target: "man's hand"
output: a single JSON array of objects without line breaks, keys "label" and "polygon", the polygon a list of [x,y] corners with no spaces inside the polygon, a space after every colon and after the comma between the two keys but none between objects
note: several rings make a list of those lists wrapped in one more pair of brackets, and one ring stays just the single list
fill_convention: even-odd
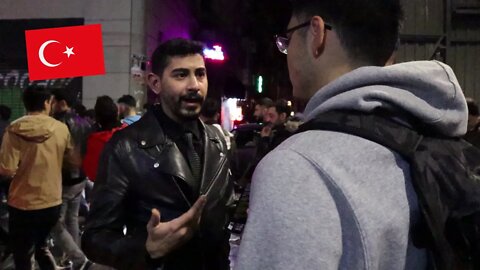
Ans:
[{"label": "man's hand", "polygon": [[152,209],[152,214],[147,226],[148,237],[146,243],[146,249],[152,259],[163,257],[167,254],[183,244],[192,237],[199,224],[203,209],[206,203],[206,196],[201,196],[188,211],[179,217],[168,222],[160,222],[160,212],[156,209]]},{"label": "man's hand", "polygon": [[272,127],[274,127],[270,124],[268,124],[262,128],[260,135],[262,138],[266,137],[270,137],[272,133]]}]

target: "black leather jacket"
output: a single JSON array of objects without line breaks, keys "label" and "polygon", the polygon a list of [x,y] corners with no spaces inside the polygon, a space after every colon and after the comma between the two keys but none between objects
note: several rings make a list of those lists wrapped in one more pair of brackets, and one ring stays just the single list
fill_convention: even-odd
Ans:
[{"label": "black leather jacket", "polygon": [[[201,131],[204,135],[204,157],[203,172],[200,193],[207,194],[207,202],[204,209],[199,230],[189,242],[160,260],[154,261],[147,260],[147,254],[145,246],[147,236],[146,225],[151,215],[151,208],[160,209],[162,222],[171,220],[186,212],[199,196],[192,196],[191,182],[193,178],[187,162],[175,144],[166,137],[153,112],[148,112],[145,116],[132,125],[116,133],[106,146],[101,158],[94,189],[93,199],[82,242],[84,252],[91,260],[120,269],[188,269],[223,270],[229,269],[228,255],[229,251],[229,234],[225,228],[227,221],[227,204],[232,193],[232,187],[228,165],[226,144],[216,128],[202,125]],[[127,236],[123,235],[123,227],[127,226]]]},{"label": "black leather jacket", "polygon": [[[92,130],[90,123],[85,119],[77,115],[72,111],[70,112],[66,112],[56,113],[54,116],[55,119],[62,122],[67,125],[73,141],[77,150],[80,151],[81,159],[85,156],[88,137]],[[83,181],[86,177],[83,171],[79,168],[80,169],[62,169],[62,184],[65,186],[69,186],[77,184]]]}]

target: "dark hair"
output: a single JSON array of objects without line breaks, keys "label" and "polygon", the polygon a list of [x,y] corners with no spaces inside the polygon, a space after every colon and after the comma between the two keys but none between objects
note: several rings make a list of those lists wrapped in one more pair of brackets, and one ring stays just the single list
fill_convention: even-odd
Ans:
[{"label": "dark hair", "polygon": [[162,75],[166,67],[169,65],[171,57],[180,56],[187,56],[192,55],[199,54],[203,56],[203,51],[204,45],[200,42],[191,40],[183,39],[173,39],[163,43],[157,47],[153,54],[151,58],[151,62],[152,72],[160,76]]},{"label": "dark hair", "polygon": [[337,0],[333,1],[315,0],[291,0],[294,15],[301,18],[303,17],[308,18],[316,15],[320,16],[327,22],[331,24],[338,35],[343,46],[347,51],[350,57],[356,61],[365,62],[372,65],[383,66],[394,51],[399,35],[402,19],[403,21],[403,12],[400,0]]},{"label": "dark hair", "polygon": [[479,108],[477,104],[473,99],[469,98],[466,99],[467,103],[468,114],[471,115],[475,116],[479,116]]},{"label": "dark hair", "polygon": [[0,116],[1,120],[8,121],[10,119],[11,115],[11,110],[8,106],[0,104]]},{"label": "dark hair", "polygon": [[136,101],[134,97],[130,95],[124,95],[118,99],[117,103],[122,103],[130,107],[136,108]]},{"label": "dark hair", "polygon": [[50,90],[38,85],[31,85],[25,89],[22,95],[22,99],[27,112],[40,112],[45,110],[45,101],[49,101],[52,96],[52,94]]},{"label": "dark hair", "polygon": [[85,117],[86,111],[87,111],[86,107],[82,104],[78,103],[80,104],[75,105],[74,108],[75,112],[81,117]]},{"label": "dark hair", "polygon": [[92,119],[95,119],[96,118],[95,114],[95,110],[93,109],[89,109],[85,111],[84,117]]},{"label": "dark hair", "polygon": [[73,107],[76,103],[76,98],[75,93],[70,89],[66,89],[63,88],[59,89],[54,89],[52,92],[53,95],[57,101],[61,101],[64,100],[69,107]]},{"label": "dark hair", "polygon": [[259,100],[256,103],[256,105],[263,106],[268,108],[273,106],[274,104],[274,102],[269,98],[263,98]]},{"label": "dark hair", "polygon": [[112,98],[108,96],[101,96],[97,98],[94,108],[95,112],[95,118],[97,122],[101,127],[101,130],[110,130],[121,125],[120,121],[118,119],[118,110],[116,105]]},{"label": "dark hair", "polygon": [[281,99],[276,101],[274,106],[276,110],[276,112],[280,115],[281,113],[285,113],[287,118],[290,116],[291,111],[291,107],[289,106],[287,101],[283,99]]},{"label": "dark hair", "polygon": [[201,115],[208,118],[213,118],[216,114],[220,112],[221,107],[219,102],[215,99],[211,98],[207,98],[204,102],[204,103],[201,110]]}]

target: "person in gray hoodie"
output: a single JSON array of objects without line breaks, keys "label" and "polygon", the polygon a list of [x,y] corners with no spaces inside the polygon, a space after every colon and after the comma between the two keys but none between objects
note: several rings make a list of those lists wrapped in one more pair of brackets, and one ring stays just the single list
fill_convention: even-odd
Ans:
[{"label": "person in gray hoodie", "polygon": [[[414,247],[410,232],[420,218],[417,196],[412,186],[408,162],[392,150],[371,141],[352,135],[332,131],[310,130],[290,137],[261,161],[253,175],[249,215],[240,248],[236,270],[271,269],[389,269],[427,269],[427,251]],[[461,137],[467,130],[467,107],[461,88],[451,68],[437,61],[410,62],[383,67],[391,55],[397,42],[402,12],[399,0],[339,0],[335,1],[300,0],[292,1],[293,12],[285,38],[277,37],[277,45],[282,53],[287,53],[289,72],[295,96],[310,99],[304,112],[307,122],[322,113],[337,110],[368,112],[380,109],[398,113],[394,120],[401,121],[409,115],[439,134],[451,137]]]}]

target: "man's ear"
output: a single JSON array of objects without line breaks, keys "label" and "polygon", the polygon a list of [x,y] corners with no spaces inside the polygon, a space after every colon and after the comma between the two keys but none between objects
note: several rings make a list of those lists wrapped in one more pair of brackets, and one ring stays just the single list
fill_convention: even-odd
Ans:
[{"label": "man's ear", "polygon": [[157,74],[153,73],[149,73],[147,77],[148,84],[151,89],[158,95],[160,93],[161,89],[161,79]]},{"label": "man's ear", "polygon": [[281,113],[280,116],[279,115],[281,121],[284,122],[285,122],[287,118],[287,114],[285,113]]},{"label": "man's ear", "polygon": [[313,16],[311,20],[310,26],[310,30],[312,34],[313,38],[311,44],[312,55],[316,58],[320,57],[324,50],[325,45],[326,35],[325,23],[322,17],[318,16]]}]

